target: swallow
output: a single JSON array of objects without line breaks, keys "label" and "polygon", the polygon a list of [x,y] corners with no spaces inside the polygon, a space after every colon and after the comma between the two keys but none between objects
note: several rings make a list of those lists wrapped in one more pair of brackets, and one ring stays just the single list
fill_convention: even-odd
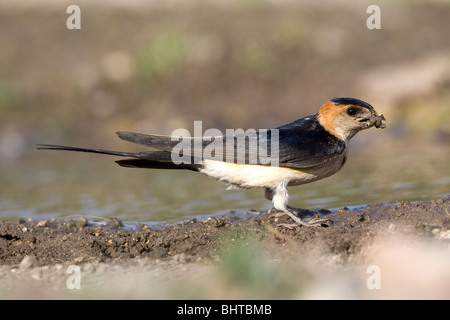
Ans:
[{"label": "swallow", "polygon": [[[171,169],[184,169],[199,172],[236,188],[263,188],[265,197],[273,203],[274,208],[289,216],[295,223],[287,226],[319,226],[328,220],[319,218],[306,221],[299,218],[299,210],[288,206],[289,196],[287,187],[307,184],[331,176],[340,170],[347,161],[348,143],[358,132],[372,127],[385,128],[385,117],[377,112],[369,103],[353,98],[341,97],[332,99],[322,105],[317,113],[275,128],[277,133],[277,166],[272,166],[257,160],[250,163],[239,163],[236,158],[219,160],[206,157],[198,158],[200,147],[203,152],[211,140],[202,140],[200,144],[195,142],[196,137],[191,138],[194,146],[188,155],[190,161],[179,163],[173,161],[173,149],[180,142],[171,136],[125,132],[116,132],[121,139],[154,149],[154,151],[145,151],[135,153],[57,145],[39,144],[37,149],[75,151],[114,155],[128,158],[116,161],[120,166],[136,168]],[[262,135],[259,130],[253,137],[260,144],[270,142],[268,149],[275,140],[271,134]],[[255,148],[245,147],[245,159],[254,158]],[[214,141],[222,140],[225,147],[227,136],[217,136]]]}]

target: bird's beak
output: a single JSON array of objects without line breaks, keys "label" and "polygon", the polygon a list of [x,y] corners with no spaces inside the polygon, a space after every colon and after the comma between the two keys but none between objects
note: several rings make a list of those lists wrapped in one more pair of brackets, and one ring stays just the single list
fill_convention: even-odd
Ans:
[{"label": "bird's beak", "polygon": [[373,111],[370,117],[361,119],[358,121],[363,122],[365,122],[367,126],[367,128],[374,126],[377,128],[382,128],[383,130],[386,126],[386,124],[382,122],[386,120],[383,114],[378,114],[374,111]]}]

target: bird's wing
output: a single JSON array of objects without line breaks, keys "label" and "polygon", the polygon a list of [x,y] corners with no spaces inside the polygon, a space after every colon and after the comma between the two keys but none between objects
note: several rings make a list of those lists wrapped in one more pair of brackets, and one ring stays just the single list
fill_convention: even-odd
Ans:
[{"label": "bird's wing", "polygon": [[222,136],[189,137],[149,134],[145,134],[129,132],[117,132],[120,139],[163,151],[172,151],[175,147],[180,145],[180,142],[184,142],[188,145],[190,145],[193,153],[199,149],[203,152],[212,142],[217,148],[221,143],[224,148],[228,143],[236,145],[244,139],[248,142],[250,140],[259,141],[261,134],[253,130],[252,132],[238,133],[232,135]]},{"label": "bird's wing", "polygon": [[[200,157],[204,159],[217,160],[236,163],[247,163],[258,164],[257,156],[258,152],[258,144],[263,141],[259,132],[254,131],[245,133],[244,132],[226,136],[198,137],[188,137],[147,134],[128,132],[117,132],[120,139],[152,148],[161,151],[171,152],[191,156],[197,159]],[[256,156],[256,160],[250,161],[250,158]]]},{"label": "bird's wing", "polygon": [[279,165],[285,167],[300,168],[298,169],[312,167],[320,165],[336,159],[345,151],[345,142],[339,139],[329,139],[325,136],[323,140],[315,138],[315,136],[309,136],[307,135],[302,137],[295,137],[291,138],[286,141],[280,140],[279,149]]},{"label": "bird's wing", "polygon": [[278,127],[279,133],[279,160],[280,166],[296,168],[307,168],[317,166],[333,160],[340,156],[344,152],[346,147],[346,142],[327,132],[319,122],[316,115],[302,118],[288,124]]},{"label": "bird's wing", "polygon": [[163,135],[143,134],[139,133],[127,132],[117,132],[118,136],[123,140],[131,142],[163,151],[170,151],[180,142],[177,140],[172,141],[172,136]]},{"label": "bird's wing", "polygon": [[314,117],[304,118],[272,130],[242,133],[237,133],[233,135],[203,138],[199,137],[176,137],[160,135],[151,135],[128,132],[118,132],[119,137],[124,140],[160,150],[179,153],[198,158],[200,156],[207,159],[244,164],[271,165],[275,164],[283,167],[302,168],[314,167],[336,159],[346,148],[345,142],[332,135],[320,126]]}]

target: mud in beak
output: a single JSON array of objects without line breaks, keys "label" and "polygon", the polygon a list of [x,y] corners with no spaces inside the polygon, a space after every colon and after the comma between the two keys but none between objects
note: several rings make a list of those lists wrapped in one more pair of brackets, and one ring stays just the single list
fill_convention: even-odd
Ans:
[{"label": "mud in beak", "polygon": [[377,114],[374,118],[374,125],[376,128],[380,128],[382,129],[386,128],[386,124],[382,122],[387,120],[386,119],[383,114]]},{"label": "mud in beak", "polygon": [[377,114],[375,111],[370,118],[364,118],[358,121],[363,122],[365,122],[368,128],[369,127],[375,126],[377,128],[379,128],[384,129],[386,126],[386,124],[382,122],[386,120],[383,114]]}]

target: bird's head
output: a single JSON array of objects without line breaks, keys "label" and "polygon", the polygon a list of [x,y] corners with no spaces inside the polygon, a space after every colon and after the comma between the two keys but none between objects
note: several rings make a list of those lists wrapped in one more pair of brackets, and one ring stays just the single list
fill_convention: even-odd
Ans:
[{"label": "bird's head", "polygon": [[382,122],[386,120],[382,114],[378,114],[370,104],[355,98],[333,98],[321,107],[318,113],[318,118],[321,125],[328,131],[342,140],[347,141],[353,137],[357,132],[374,126],[377,128],[384,128],[387,126]]}]

